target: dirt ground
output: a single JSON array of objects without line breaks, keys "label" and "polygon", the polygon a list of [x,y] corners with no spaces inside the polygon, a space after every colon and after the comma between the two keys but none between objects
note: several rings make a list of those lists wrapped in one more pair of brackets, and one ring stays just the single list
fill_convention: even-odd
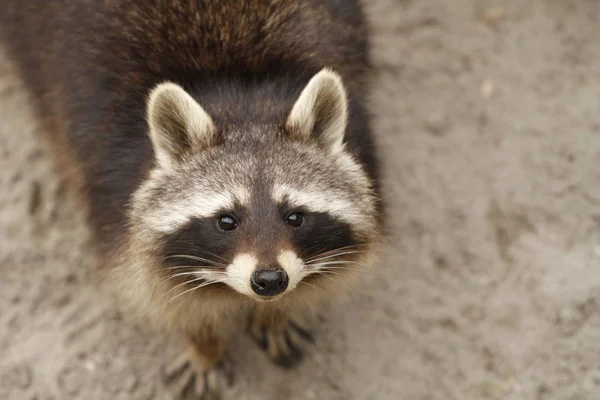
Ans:
[{"label": "dirt ground", "polygon": [[[378,272],[346,306],[330,310],[316,328],[317,342],[299,369],[289,372],[277,370],[243,334],[233,344],[237,382],[227,399],[426,400],[597,400],[600,395],[600,83],[600,8],[594,0],[368,0],[367,9],[375,30],[373,39],[376,82],[372,105],[385,163],[387,190],[394,236]],[[161,366],[183,345],[177,338],[154,332],[148,326],[130,321],[86,279],[95,261],[89,255],[86,226],[70,191],[57,180],[47,149],[35,139],[39,132],[20,86],[4,57],[0,56],[0,367],[0,399],[13,400],[133,400],[162,399],[167,393],[161,381]]]}]

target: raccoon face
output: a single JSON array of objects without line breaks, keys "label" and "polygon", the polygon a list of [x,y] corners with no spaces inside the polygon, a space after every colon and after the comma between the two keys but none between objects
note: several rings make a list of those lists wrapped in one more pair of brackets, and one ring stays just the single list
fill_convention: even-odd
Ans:
[{"label": "raccoon face", "polygon": [[300,285],[325,287],[337,277],[354,272],[361,267],[361,260],[377,237],[375,197],[368,177],[352,156],[344,150],[343,141],[347,118],[347,101],[343,84],[336,73],[325,69],[311,79],[284,120],[279,124],[245,126],[243,132],[221,132],[212,119],[196,101],[180,87],[171,83],[160,84],[151,93],[148,104],[149,133],[155,151],[156,165],[145,182],[135,194],[132,203],[132,222],[134,239],[152,252],[156,261],[154,266],[171,285],[171,291],[179,296],[191,295],[202,287],[224,286],[257,300],[269,300],[290,294]]}]

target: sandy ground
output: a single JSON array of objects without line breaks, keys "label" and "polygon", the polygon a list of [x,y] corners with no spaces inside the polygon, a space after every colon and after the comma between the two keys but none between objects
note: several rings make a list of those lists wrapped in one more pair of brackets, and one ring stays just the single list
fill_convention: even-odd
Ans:
[{"label": "sandy ground", "polygon": [[[595,0],[373,0],[367,7],[375,26],[374,57],[377,73],[373,109],[386,163],[388,201],[392,208],[394,237],[375,278],[366,283],[350,304],[327,313],[317,327],[317,342],[300,368],[292,372],[277,370],[244,335],[233,343],[238,383],[228,393],[230,399],[341,399],[471,400],[494,399],[537,400],[595,400],[600,398],[600,140],[600,8]],[[0,69],[0,400],[48,400],[161,399],[166,393],[159,369],[182,346],[178,338],[162,335],[121,315],[105,294],[97,293],[86,277],[95,260],[87,255],[87,230],[71,194],[57,179],[47,151],[34,137],[39,134],[19,84],[4,60]]]}]

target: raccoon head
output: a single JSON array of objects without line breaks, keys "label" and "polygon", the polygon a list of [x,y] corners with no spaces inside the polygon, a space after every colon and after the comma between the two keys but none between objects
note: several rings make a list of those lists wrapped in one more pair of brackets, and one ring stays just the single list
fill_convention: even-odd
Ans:
[{"label": "raccoon head", "polygon": [[154,256],[151,267],[170,283],[170,292],[182,296],[193,296],[203,288],[225,287],[256,300],[269,300],[292,296],[303,286],[325,290],[339,278],[360,270],[378,236],[375,197],[370,179],[356,159],[345,149],[344,138],[347,123],[348,103],[345,88],[338,74],[326,68],[312,77],[280,121],[220,126],[190,94],[174,83],[162,83],[153,89],[148,99],[147,116],[150,136],[156,162],[148,177],[134,195],[132,205],[132,221],[134,240]]}]

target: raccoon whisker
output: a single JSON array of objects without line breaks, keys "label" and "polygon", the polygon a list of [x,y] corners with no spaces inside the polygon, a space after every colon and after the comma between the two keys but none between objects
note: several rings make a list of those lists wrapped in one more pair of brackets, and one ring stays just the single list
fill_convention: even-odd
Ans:
[{"label": "raccoon whisker", "polygon": [[366,247],[369,245],[365,243],[359,243],[357,244],[340,247],[331,251],[344,250],[355,248]]},{"label": "raccoon whisker", "polygon": [[347,271],[355,269],[357,269],[359,265],[330,266],[332,265],[316,265],[309,273],[313,274],[326,273],[330,273],[339,275],[343,275],[340,271]]},{"label": "raccoon whisker", "polygon": [[311,271],[317,272],[326,271],[346,271],[358,268],[358,266],[356,265],[343,265],[338,266],[326,265],[315,265]]},{"label": "raccoon whisker", "polygon": [[363,264],[361,264],[357,262],[339,261],[327,261],[329,262],[317,263],[310,266],[310,267],[314,269],[340,269],[355,268]]},{"label": "raccoon whisker", "polygon": [[184,286],[195,282],[204,281],[209,281],[203,277],[198,277],[198,278],[187,280],[177,285],[176,285],[167,291],[166,294],[168,294],[175,290]]},{"label": "raccoon whisker", "polygon": [[193,268],[197,269],[197,272],[202,273],[224,273],[226,272],[222,267],[206,266],[186,265],[183,265],[179,266],[174,266],[162,268],[165,270],[182,269]]},{"label": "raccoon whisker", "polygon": [[186,248],[180,247],[180,250],[183,252],[191,249],[195,252],[197,252],[205,254],[210,256],[215,257],[223,261],[228,264],[232,261],[223,257],[211,252],[207,251],[204,249],[198,247],[195,243],[188,241],[187,241],[182,242],[186,244],[190,247],[184,247]]},{"label": "raccoon whisker", "polygon": [[362,265],[361,263],[352,261],[328,261],[326,262],[322,262],[311,264],[305,264],[307,265],[319,268],[322,267],[332,265]]},{"label": "raccoon whisker", "polygon": [[[161,284],[166,282],[177,277],[185,276],[189,276],[204,277],[208,279],[212,276],[223,276],[226,274],[225,271],[205,269],[185,270],[187,268],[192,268],[192,267],[170,267],[165,269],[183,270],[183,272],[179,272],[174,274],[170,274],[164,278]],[[193,267],[194,269],[199,267]]]},{"label": "raccoon whisker", "polygon": [[304,251],[307,251],[316,254],[325,254],[329,252],[339,251],[339,248],[331,248],[335,240],[335,238],[339,237],[339,234],[335,234],[328,239],[315,242]]},{"label": "raccoon whisker", "polygon": [[359,253],[361,252],[345,252],[343,253],[331,255],[325,257],[321,257],[313,259],[310,259],[305,262],[307,264],[313,264],[317,263],[331,259],[335,259],[342,256],[347,255]]},{"label": "raccoon whisker", "polygon": [[210,256],[215,257],[223,261],[227,264],[231,264],[231,260],[229,260],[223,257],[213,253],[194,247],[193,246],[194,251],[200,252]]},{"label": "raccoon whisker", "polygon": [[[222,281],[222,279],[212,279],[205,277],[199,276],[201,277],[194,278],[196,279],[187,280],[173,287],[166,292],[166,294],[167,294],[181,287],[192,283],[201,281],[205,281],[205,283],[214,283],[218,281]],[[163,283],[165,282],[164,280]]]},{"label": "raccoon whisker", "polygon": [[322,252],[315,256],[316,257],[332,254],[343,251],[357,249],[364,248],[368,246],[367,244],[355,244],[357,245],[353,245],[345,246]]},{"label": "raccoon whisker", "polygon": [[202,250],[194,249],[197,251],[199,251],[208,255],[218,258],[222,260],[227,264],[230,264],[231,262],[231,260],[229,260],[223,257],[213,253]]},{"label": "raccoon whisker", "polygon": [[357,267],[329,267],[318,269],[313,270],[316,272],[318,272],[329,271],[339,273],[346,271],[351,271]]},{"label": "raccoon whisker", "polygon": [[335,240],[340,235],[336,234],[337,235],[330,236],[328,240],[315,242],[313,245],[307,248],[306,251],[320,255],[326,254],[332,252],[339,251],[339,248],[335,248],[331,250],[327,250],[331,247]]},{"label": "raccoon whisker", "polygon": [[179,258],[188,259],[196,261],[200,261],[205,262],[211,264],[215,266],[223,267],[227,267],[227,265],[216,261],[199,257],[188,255],[173,255],[165,257],[165,260],[172,258]]},{"label": "raccoon whisker", "polygon": [[187,255],[188,254],[175,254],[177,255],[172,255],[164,258],[164,260],[166,260],[174,258],[181,258],[189,260],[206,262],[212,266],[221,267],[227,267],[227,265],[217,261],[205,258]]},{"label": "raccoon whisker", "polygon": [[203,272],[197,271],[193,271],[195,272],[184,272],[171,275],[162,281],[161,284],[166,282],[172,279],[183,276],[194,276],[199,278],[206,279],[205,277],[200,276],[198,276],[203,274],[204,272],[207,276],[209,274],[213,274],[213,272],[211,271],[201,271]]},{"label": "raccoon whisker", "polygon": [[203,274],[201,273],[199,273],[195,271],[193,272],[184,272],[171,275],[165,279],[165,281],[176,278],[176,277],[187,276],[193,276],[200,277],[198,276]]},{"label": "raccoon whisker", "polygon": [[198,278],[191,280],[187,280],[180,285],[182,285],[199,280],[207,280],[205,281],[214,280],[215,276],[220,278],[226,275],[224,271],[199,270],[193,271],[187,271],[174,274],[166,277],[159,282],[159,287],[161,287],[169,281],[178,277],[189,276]]},{"label": "raccoon whisker", "polygon": [[357,251],[361,252],[364,251],[360,248],[365,248],[366,245],[353,245],[351,246],[347,246],[327,251],[321,252],[312,257],[309,258],[312,259],[326,256],[330,255],[333,255],[347,251]]},{"label": "raccoon whisker", "polygon": [[333,275],[342,276],[344,275],[338,272],[325,269],[323,270],[317,270],[313,273],[316,275],[322,275],[324,276],[328,274]]},{"label": "raccoon whisker", "polygon": [[348,252],[343,252],[330,255],[322,257],[308,259],[306,263],[311,263],[318,262],[322,260],[324,260],[341,256],[345,255],[356,254],[361,254],[365,252],[359,251],[346,251]]},{"label": "raccoon whisker", "polygon": [[191,273],[185,273],[174,275],[169,276],[161,280],[159,284],[158,285],[159,288],[161,288],[169,281],[177,277],[186,275],[190,276],[193,275],[197,276],[196,274],[189,272]]},{"label": "raccoon whisker", "polygon": [[[315,270],[331,268],[332,269],[341,269],[356,268],[362,264],[357,262],[345,261],[337,260],[339,261],[331,260],[329,261],[310,264],[304,264],[310,270]],[[337,265],[339,267],[333,267]]]},{"label": "raccoon whisker", "polygon": [[[180,293],[169,300],[169,302],[173,301],[179,297],[199,289],[213,284],[224,282],[224,280],[216,280],[212,281],[208,281],[204,283],[195,286],[181,293]],[[189,281],[192,282],[194,281]]]},{"label": "raccoon whisker", "polygon": [[318,288],[315,286],[303,280],[302,279],[299,283],[306,285],[310,287],[316,291],[318,291]]},{"label": "raccoon whisker", "polygon": [[[332,281],[332,282],[336,282],[334,278],[330,276],[326,273],[323,271],[316,271],[312,274],[314,275],[318,275],[328,279]],[[338,275],[340,275],[339,273]]]}]

